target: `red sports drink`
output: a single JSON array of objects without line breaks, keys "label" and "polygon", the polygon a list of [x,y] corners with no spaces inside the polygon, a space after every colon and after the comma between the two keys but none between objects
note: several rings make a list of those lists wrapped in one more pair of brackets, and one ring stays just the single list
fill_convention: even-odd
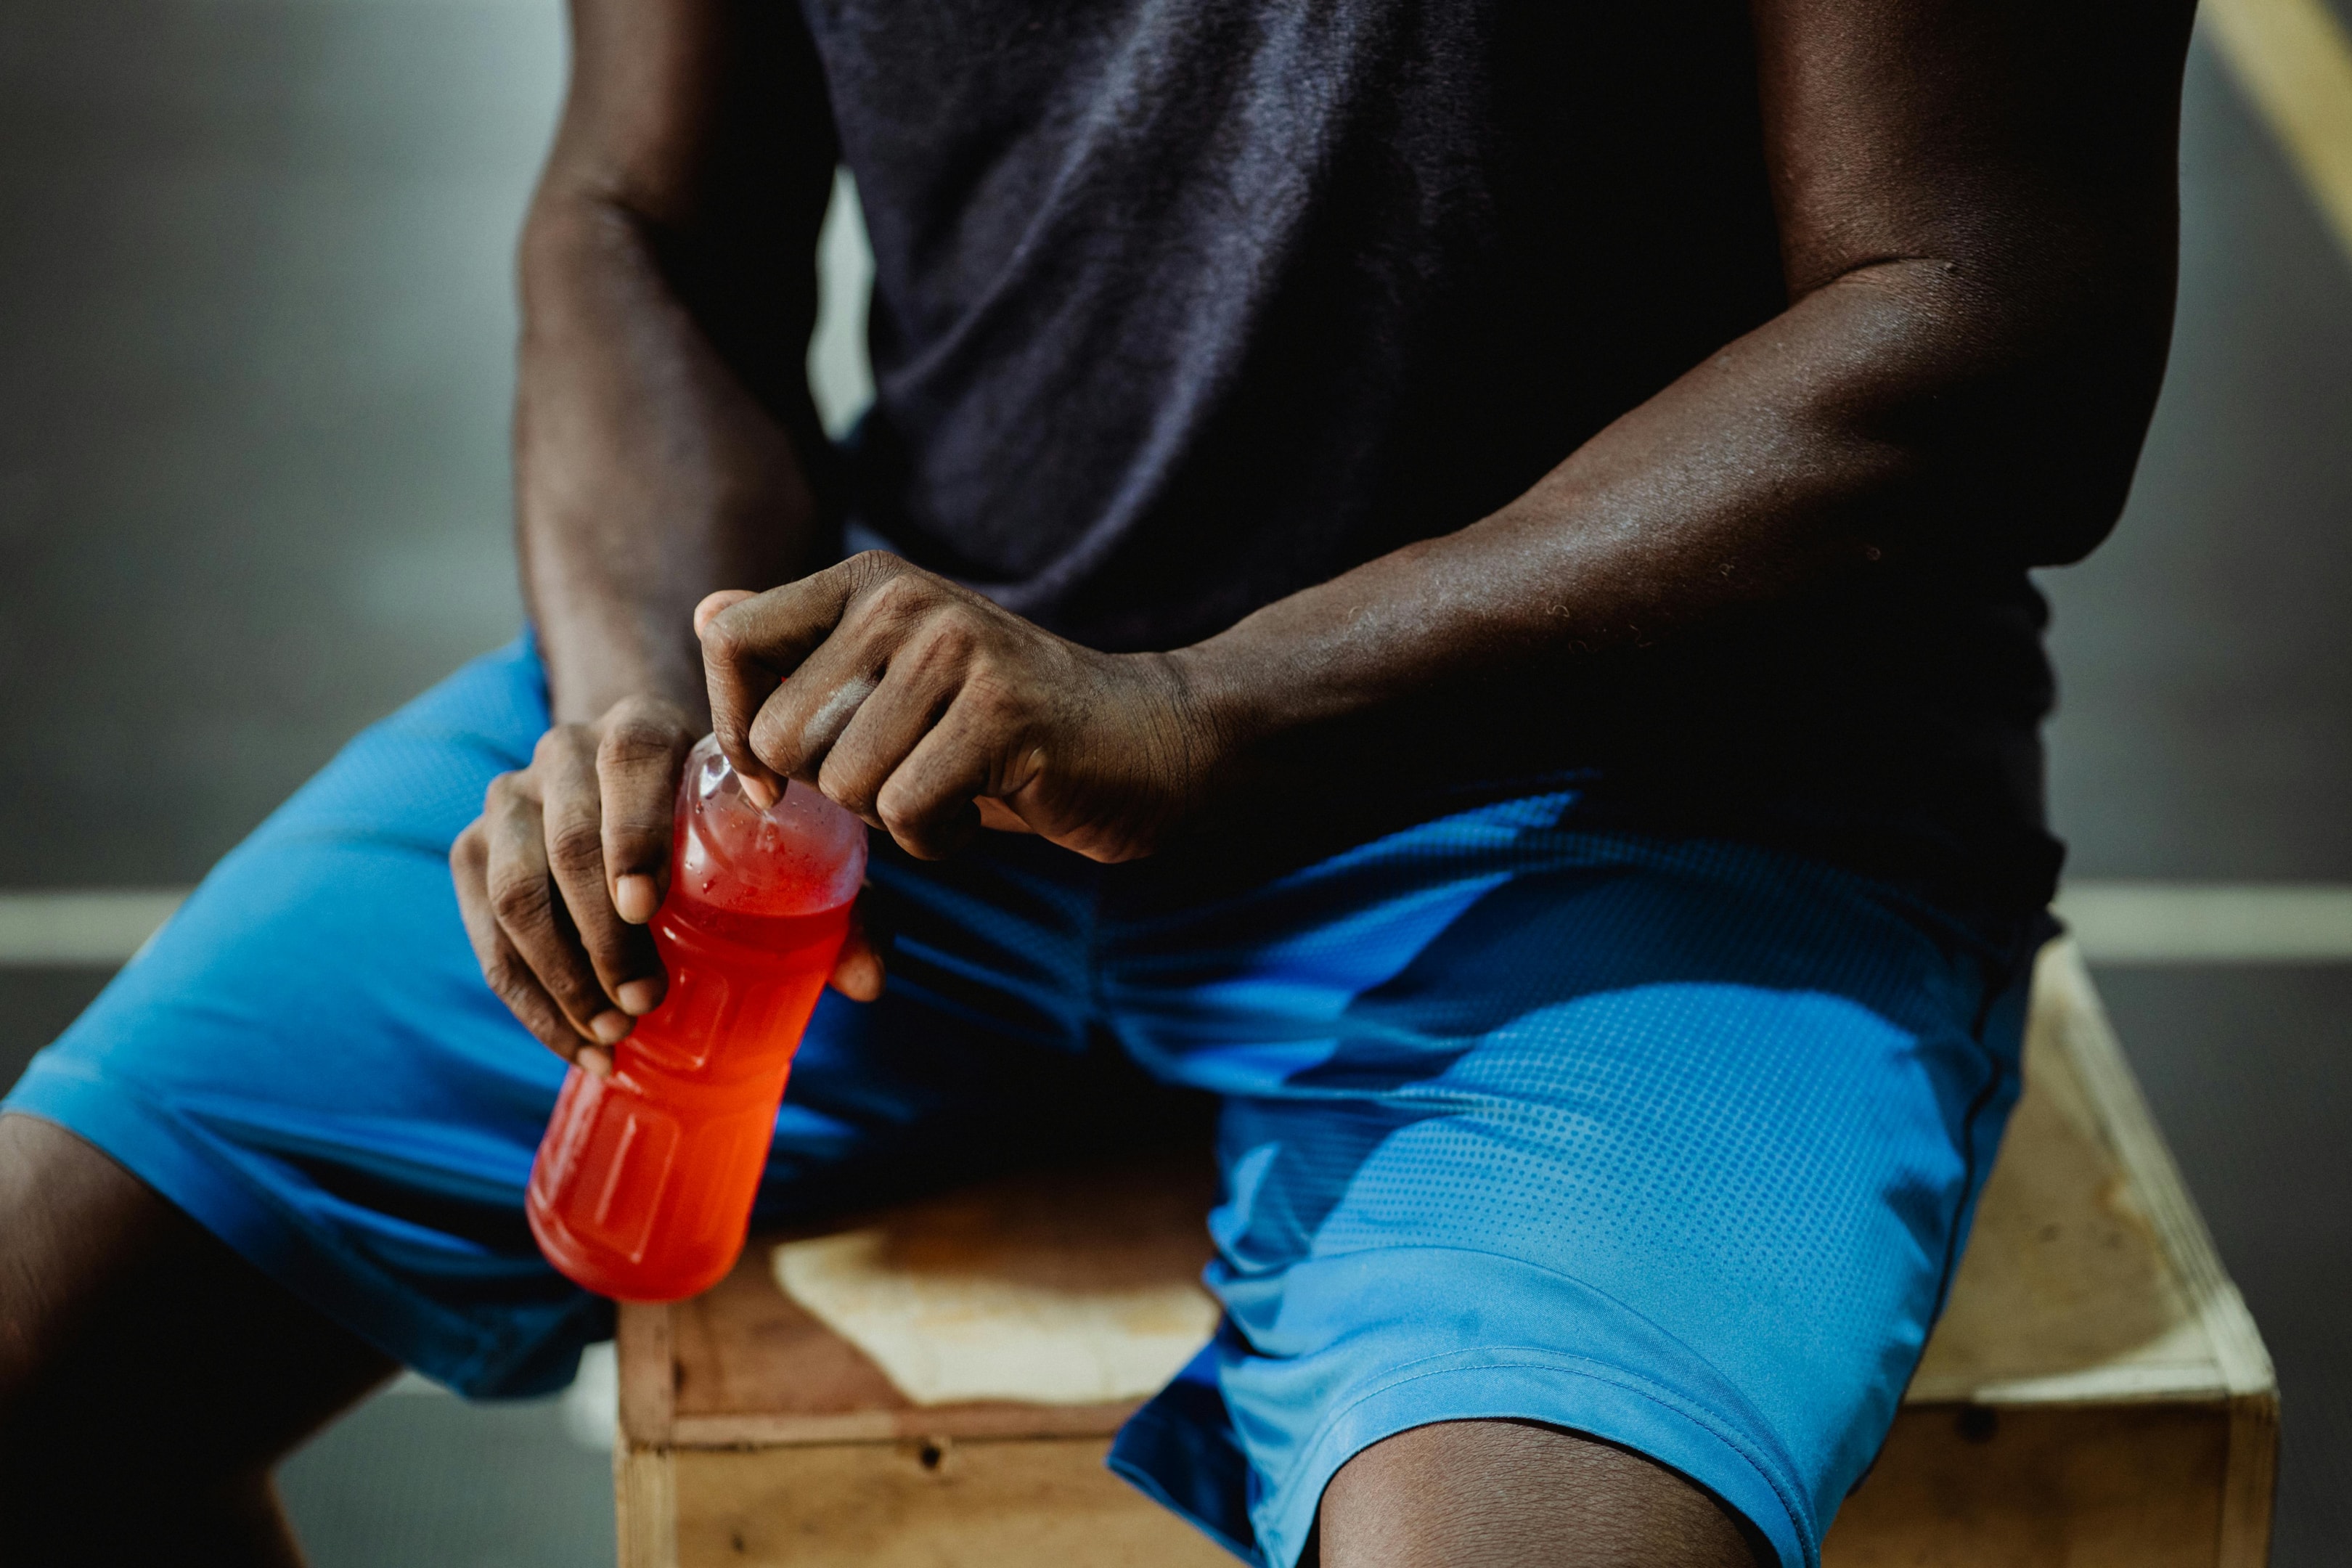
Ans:
[{"label": "red sports drink", "polygon": [[864,824],[798,782],[766,813],[751,805],[711,738],[691,752],[679,790],[670,890],[650,923],[669,981],[664,1002],[615,1047],[609,1078],[570,1071],[535,1162],[525,1206],[543,1254],[569,1278],[601,1295],[637,1302],[676,1300],[702,1291],[726,1275],[740,1250],[792,1059],[844,940],[866,858]]}]

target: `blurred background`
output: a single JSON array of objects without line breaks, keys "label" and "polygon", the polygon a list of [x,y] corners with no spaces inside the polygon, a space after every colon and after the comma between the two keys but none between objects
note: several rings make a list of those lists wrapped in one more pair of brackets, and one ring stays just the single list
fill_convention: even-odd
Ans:
[{"label": "blurred background", "polygon": [[[508,533],[512,239],[561,92],[564,42],[555,0],[13,0],[0,26],[0,1086],[74,1016],[184,889],[348,738],[520,624]],[[2278,1363],[2287,1415],[2275,1563],[2285,1568],[2341,1563],[2352,1526],[2352,102],[2315,105],[2308,58],[2269,59],[2240,19],[2273,4],[2352,22],[2352,0],[2232,0],[2191,58],[2183,131],[2181,291],[2170,374],[2126,521],[2087,565],[2046,574],[2063,698],[2052,734],[2053,817],[2072,847],[2069,895],[2124,1042]],[[289,1466],[283,1484],[318,1568],[611,1563],[608,1360],[566,1397],[476,1408],[409,1379],[329,1431]],[[864,401],[862,237],[845,189],[825,236],[827,313],[813,359],[823,404],[836,424]]]}]

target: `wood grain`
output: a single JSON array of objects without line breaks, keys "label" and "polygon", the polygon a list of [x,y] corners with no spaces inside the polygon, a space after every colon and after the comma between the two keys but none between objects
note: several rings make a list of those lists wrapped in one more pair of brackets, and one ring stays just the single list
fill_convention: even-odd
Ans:
[{"label": "wood grain", "polygon": [[679,1519],[676,1486],[677,1466],[675,1451],[666,1447],[650,1447],[624,1442],[615,1446],[614,1474],[618,1560],[623,1568],[679,1568]]},{"label": "wood grain", "polygon": [[1103,1468],[1106,1438],[898,1444],[698,1453],[683,1456],[678,1476],[678,1563],[783,1568],[1234,1568],[1232,1556]]},{"label": "wood grain", "polygon": [[2225,1407],[2218,1402],[2194,1405],[2156,1403],[2017,1408],[1917,1405],[1904,1409],[1875,1467],[1843,1508],[1823,1542],[1822,1568],[2210,1568],[2216,1560],[2230,1435]]}]

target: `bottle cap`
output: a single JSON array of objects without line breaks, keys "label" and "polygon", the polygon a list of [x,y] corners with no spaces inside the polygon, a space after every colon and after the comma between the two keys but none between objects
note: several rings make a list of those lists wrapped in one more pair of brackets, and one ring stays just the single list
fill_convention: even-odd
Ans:
[{"label": "bottle cap", "polygon": [[711,737],[706,737],[691,751],[680,789],[679,809],[687,828],[674,878],[692,888],[700,901],[730,911],[774,917],[817,913],[851,901],[861,885],[866,860],[866,826],[862,821],[807,785],[793,780],[774,806],[761,812],[742,792],[740,780]]}]

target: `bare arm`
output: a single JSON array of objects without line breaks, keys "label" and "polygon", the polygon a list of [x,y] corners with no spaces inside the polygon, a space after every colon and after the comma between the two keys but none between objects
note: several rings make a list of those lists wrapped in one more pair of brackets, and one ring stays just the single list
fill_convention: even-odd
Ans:
[{"label": "bare arm", "polygon": [[943,853],[978,825],[1024,826],[1104,859],[1143,854],[1273,748],[1338,778],[1366,764],[1360,749],[1298,742],[1383,718],[1416,694],[1509,672],[1559,669],[1624,644],[1654,644],[1758,605],[1785,602],[1865,572],[2065,561],[2094,546],[2118,512],[2162,372],[2173,289],[2176,106],[2190,10],[2185,0],[1756,0],[1760,80],[1790,304],[1618,420],[1498,513],[1267,606],[1210,641],[1172,654],[1111,657],[1076,647],[900,562],[864,558],[767,594],[713,602],[704,636],[716,727],[738,769],[806,776],[923,854]]},{"label": "bare arm", "polygon": [[714,585],[782,581],[809,568],[819,518],[800,448],[816,431],[802,365],[814,310],[814,248],[835,164],[830,123],[812,66],[757,8],[734,0],[573,0],[573,74],[560,128],[524,230],[520,258],[524,317],[516,426],[519,542],[530,606],[544,643],[558,721],[589,721],[625,697],[656,694],[698,714],[703,694],[688,612]]},{"label": "bare arm", "polygon": [[[810,567],[823,523],[811,461],[825,452],[803,368],[814,306],[814,241],[831,184],[835,148],[819,76],[788,10],[741,0],[572,0],[573,64],[565,111],[520,244],[523,321],[516,422],[519,553],[549,676],[553,721],[527,767],[493,781],[481,816],[451,852],[461,908],[487,978],[526,1026],[559,1053],[601,1069],[601,1053],[659,1001],[665,979],[645,927],[667,890],[674,793],[685,753],[705,726],[703,688],[689,613],[718,584],[779,582]],[[851,989],[878,985],[871,956],[851,950]]]},{"label": "bare arm", "polygon": [[1790,306],[1597,435],[1512,505],[1461,531],[1401,551],[1265,609],[1194,653],[1219,714],[1247,735],[1277,732],[1389,700],[1402,689],[1553,652],[1655,641],[1740,603],[1781,599],[1843,575],[1903,564],[2044,564],[2080,557],[2102,538],[2122,506],[2162,374],[2173,298],[2178,84],[2190,7],[2092,2],[2043,5],[1956,0],[1758,0],[1757,18],[1767,133]]}]

